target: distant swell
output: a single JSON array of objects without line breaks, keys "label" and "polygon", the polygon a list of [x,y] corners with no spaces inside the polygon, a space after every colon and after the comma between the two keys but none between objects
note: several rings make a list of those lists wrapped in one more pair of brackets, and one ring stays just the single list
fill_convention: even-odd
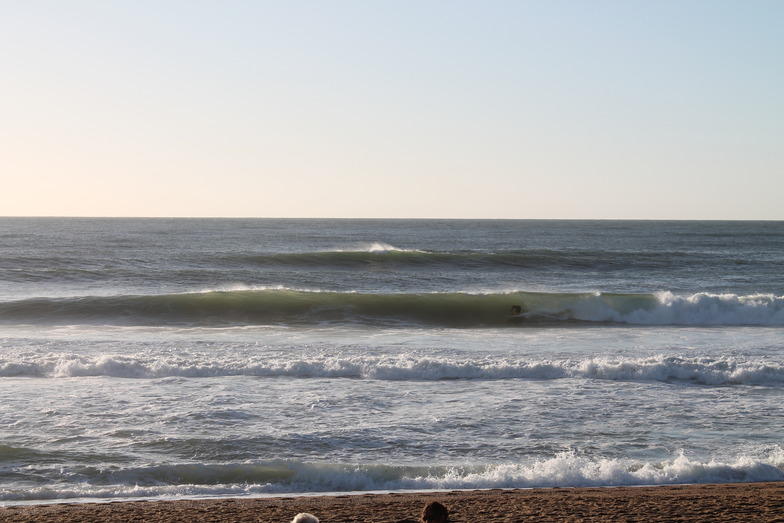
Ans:
[{"label": "distant swell", "polygon": [[572,294],[519,292],[487,294],[450,293],[397,294],[372,294],[304,291],[285,289],[223,291],[161,295],[115,296],[91,296],[72,298],[40,298],[0,303],[0,322],[7,324],[107,324],[130,325],[305,325],[328,324],[413,325],[463,328],[541,325],[569,322],[574,323],[660,325],[740,325],[784,326],[784,297],[765,294],[745,296],[701,293],[682,297],[671,293],[647,294]]},{"label": "distant swell", "polygon": [[707,264],[747,265],[751,262],[747,259],[728,259],[708,253],[666,251],[660,252],[614,252],[610,256],[605,250],[564,250],[542,249],[510,250],[495,252],[471,251],[431,251],[402,249],[382,243],[374,243],[362,249],[249,255],[241,254],[221,257],[224,263],[249,265],[267,268],[316,269],[378,269],[399,270],[429,268],[445,270],[464,269],[476,270],[535,269],[590,269],[603,271],[634,268],[640,270],[670,270],[674,268],[703,267]]},{"label": "distant swell", "polygon": [[585,380],[687,382],[701,385],[720,386],[727,385],[784,386],[784,365],[756,359],[748,360],[727,357],[717,358],[662,355],[638,358],[597,357],[585,359],[538,359],[430,357],[408,355],[404,356],[324,356],[273,358],[263,352],[258,355],[227,355],[219,358],[200,353],[183,352],[172,355],[144,353],[131,356],[108,354],[92,357],[75,354],[35,353],[0,359],[0,377],[41,377],[52,378],[98,376],[138,379],[177,377],[193,378],[235,376],[247,376],[271,378],[320,378],[371,379],[389,381],[426,381],[459,379],[472,380],[501,380],[520,379],[549,380],[569,378]]}]

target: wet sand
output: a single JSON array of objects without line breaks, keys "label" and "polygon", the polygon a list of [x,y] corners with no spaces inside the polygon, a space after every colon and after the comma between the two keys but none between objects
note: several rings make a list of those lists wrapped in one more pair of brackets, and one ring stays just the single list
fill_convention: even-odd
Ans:
[{"label": "wet sand", "polygon": [[245,498],[195,500],[60,504],[0,508],[0,521],[5,522],[172,522],[228,522],[289,523],[298,512],[314,513],[322,522],[417,523],[425,502],[438,500],[449,508],[452,521],[458,523],[544,521],[775,521],[784,522],[784,482],[763,483],[643,487],[570,488],[429,493],[379,494],[249,499]]}]

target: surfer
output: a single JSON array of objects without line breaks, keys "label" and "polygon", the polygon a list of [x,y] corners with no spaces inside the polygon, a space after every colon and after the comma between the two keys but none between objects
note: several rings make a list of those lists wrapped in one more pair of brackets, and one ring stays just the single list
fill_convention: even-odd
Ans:
[{"label": "surfer", "polygon": [[512,304],[511,309],[512,314],[521,314],[522,312],[522,306],[520,305],[513,305]]}]

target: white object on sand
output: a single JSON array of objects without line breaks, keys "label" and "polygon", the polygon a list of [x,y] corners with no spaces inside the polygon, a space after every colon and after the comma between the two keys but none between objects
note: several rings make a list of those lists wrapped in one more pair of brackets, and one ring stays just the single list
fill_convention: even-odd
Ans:
[{"label": "white object on sand", "polygon": [[319,519],[315,516],[309,513],[301,513],[296,515],[292,521],[292,523],[319,523]]}]

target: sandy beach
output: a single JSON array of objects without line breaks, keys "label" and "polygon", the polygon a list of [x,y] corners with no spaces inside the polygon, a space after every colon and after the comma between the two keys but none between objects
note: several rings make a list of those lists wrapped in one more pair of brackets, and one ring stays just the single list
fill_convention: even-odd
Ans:
[{"label": "sandy beach", "polygon": [[601,488],[567,488],[520,490],[499,490],[433,493],[379,494],[251,499],[226,499],[63,504],[6,507],[0,510],[0,521],[7,522],[115,522],[143,521],[147,523],[162,522],[230,522],[287,523],[299,512],[310,512],[318,516],[321,522],[417,523],[423,504],[434,499],[448,506],[453,522],[599,521],[784,521],[784,482],[768,483]]}]

